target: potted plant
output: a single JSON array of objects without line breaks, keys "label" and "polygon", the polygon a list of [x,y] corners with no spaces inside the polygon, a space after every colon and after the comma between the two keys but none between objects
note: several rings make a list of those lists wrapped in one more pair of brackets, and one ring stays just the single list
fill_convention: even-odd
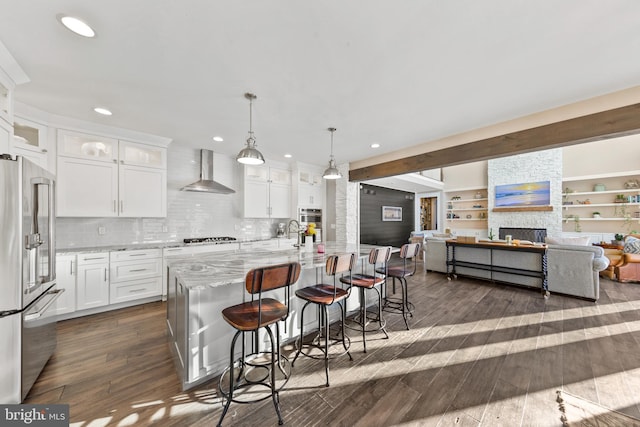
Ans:
[{"label": "potted plant", "polygon": [[600,212],[593,212],[592,214],[593,218],[599,218],[601,217],[600,214],[601,216]]},{"label": "potted plant", "polygon": [[624,237],[622,234],[615,234],[614,238],[616,239],[611,241],[611,243],[615,245],[621,246],[623,245]]}]

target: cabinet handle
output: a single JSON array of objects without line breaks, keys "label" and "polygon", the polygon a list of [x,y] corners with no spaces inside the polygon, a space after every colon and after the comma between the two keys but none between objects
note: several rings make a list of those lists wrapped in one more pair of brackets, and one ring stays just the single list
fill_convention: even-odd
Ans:
[{"label": "cabinet handle", "polygon": [[117,160],[117,159],[113,159],[113,163],[116,163],[116,165],[118,161]]},{"label": "cabinet handle", "polygon": [[102,257],[86,257],[82,259],[85,261],[90,260],[101,260],[106,258]]},{"label": "cabinet handle", "polygon": [[73,271],[74,271],[73,267],[73,263],[75,262],[71,261],[70,262],[70,275],[73,275]]},{"label": "cabinet handle", "polygon": [[106,283],[107,279],[107,268],[105,268],[104,271],[104,280]]},{"label": "cabinet handle", "polygon": [[128,255],[131,257],[138,256],[145,256],[149,254],[146,253],[140,253],[136,254],[132,254]]},{"label": "cabinet handle", "polygon": [[121,199],[120,204],[120,212],[123,213],[123,202]]},{"label": "cabinet handle", "polygon": [[46,153],[49,151],[46,149],[42,149],[42,151],[41,149],[42,153]]},{"label": "cabinet handle", "polygon": [[131,272],[137,272],[146,271],[149,269],[144,268],[142,269],[133,269],[129,271]]},{"label": "cabinet handle", "polygon": [[124,164],[123,165],[125,164],[124,160],[120,160],[120,164]]},{"label": "cabinet handle", "polygon": [[130,290],[129,293],[135,293],[144,292],[147,290],[144,288],[140,288],[138,289]]}]

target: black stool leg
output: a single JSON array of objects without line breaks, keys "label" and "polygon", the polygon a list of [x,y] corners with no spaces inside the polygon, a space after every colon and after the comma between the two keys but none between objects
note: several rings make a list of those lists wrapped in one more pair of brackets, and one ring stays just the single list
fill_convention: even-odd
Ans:
[{"label": "black stool leg", "polygon": [[310,302],[306,302],[301,311],[300,324],[300,343],[297,350],[294,358],[291,364],[293,368],[294,364],[302,350],[304,335],[303,331],[304,319],[304,312]]},{"label": "black stool leg", "polygon": [[403,278],[399,278],[400,284],[401,282],[402,296],[402,313],[404,320],[407,331],[408,330],[410,329],[408,325],[407,314],[408,308],[406,282]]},{"label": "black stool leg", "polygon": [[[223,411],[217,425],[220,427],[225,416],[229,408],[231,402],[233,398],[234,380],[233,366],[234,364],[234,351],[236,342],[238,337],[241,333],[241,331],[237,331],[234,336],[232,340],[230,353],[230,357],[229,386],[229,392],[227,397],[227,401],[223,409]],[[221,394],[222,396],[222,389]]]},{"label": "black stool leg", "polygon": [[[265,328],[269,336],[271,343],[271,392],[272,398],[274,405],[278,418],[278,424],[282,425],[284,422],[282,418],[280,409],[279,404],[279,396],[276,387],[275,363],[276,351],[276,347],[272,329],[268,326]],[[278,351],[279,354],[279,348]]]},{"label": "black stool leg", "polygon": [[378,296],[378,320],[380,327],[380,328],[383,332],[385,336],[385,339],[388,339],[389,337],[385,328],[383,325],[382,308],[382,296],[381,292],[377,289],[376,289],[374,285],[373,289],[377,292]]},{"label": "black stool leg", "polygon": [[367,351],[366,346],[366,329],[365,327],[367,318],[366,315],[366,300],[365,289],[361,287],[360,289],[360,315],[361,319],[362,333],[364,353],[368,352]]},{"label": "black stool leg", "polygon": [[347,339],[345,334],[345,330],[346,308],[346,302],[345,300],[344,305],[342,302],[338,302],[341,314],[341,322],[342,336],[342,340],[343,346],[348,356],[349,356],[350,360],[353,360],[352,356],[348,350],[347,343]]},{"label": "black stool leg", "polygon": [[329,380],[329,362],[328,353],[329,331],[327,306],[323,304],[322,308],[323,320],[323,325],[325,332],[325,346],[324,357],[326,377],[326,387],[330,387]]}]

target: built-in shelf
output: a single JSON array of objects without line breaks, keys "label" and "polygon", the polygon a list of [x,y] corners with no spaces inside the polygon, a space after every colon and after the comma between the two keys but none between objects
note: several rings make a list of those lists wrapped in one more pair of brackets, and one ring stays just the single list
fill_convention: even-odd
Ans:
[{"label": "built-in shelf", "polygon": [[640,203],[589,203],[587,204],[562,204],[563,208],[575,208],[598,207],[609,207],[628,206],[626,207],[635,206],[640,206]]}]

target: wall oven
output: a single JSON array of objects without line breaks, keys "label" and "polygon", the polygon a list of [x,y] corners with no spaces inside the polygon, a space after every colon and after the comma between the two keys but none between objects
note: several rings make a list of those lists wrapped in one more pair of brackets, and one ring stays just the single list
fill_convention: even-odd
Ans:
[{"label": "wall oven", "polygon": [[322,209],[312,208],[299,208],[299,215],[298,219],[300,223],[301,229],[305,229],[309,223],[315,223],[316,227],[316,237],[315,241],[318,242],[322,241]]}]

